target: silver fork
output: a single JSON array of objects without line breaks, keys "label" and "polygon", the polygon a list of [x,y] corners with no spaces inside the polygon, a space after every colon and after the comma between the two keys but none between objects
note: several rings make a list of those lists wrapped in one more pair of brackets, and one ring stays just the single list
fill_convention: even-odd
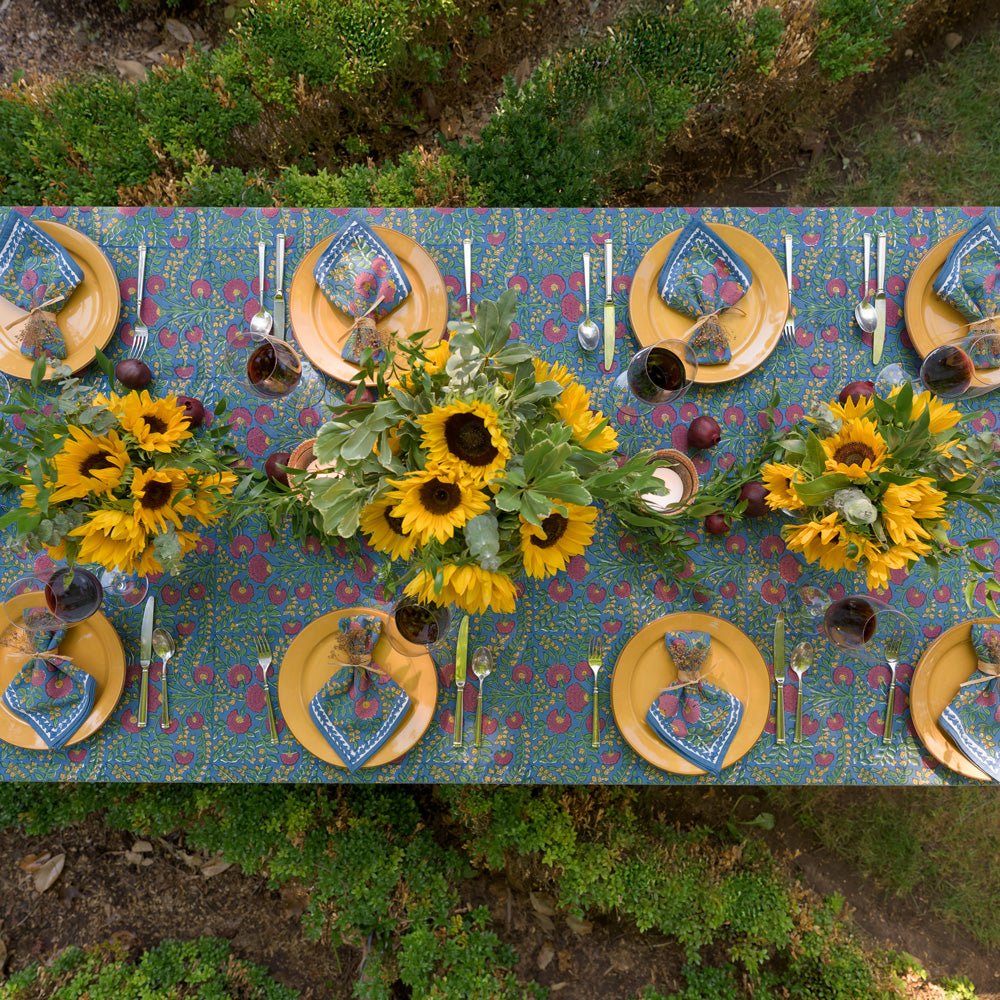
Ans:
[{"label": "silver fork", "polygon": [[278,737],[268,680],[268,675],[273,659],[271,650],[268,640],[262,635],[258,634],[254,637],[258,653],[258,664],[262,670],[268,717],[268,725],[271,743],[278,743]]},{"label": "silver fork", "polygon": [[904,636],[897,634],[891,634],[886,641],[884,655],[891,674],[883,731],[883,744],[889,744],[892,739],[894,699],[897,669],[900,657],[903,650]]},{"label": "silver fork", "polygon": [[128,359],[138,359],[143,354],[148,342],[149,330],[142,318],[142,309],[144,298],[144,289],[147,249],[146,244],[140,244],[138,248],[138,266],[136,307],[137,311],[137,321],[133,328],[133,341],[128,355]]},{"label": "silver fork", "polygon": [[600,737],[598,707],[598,675],[602,665],[604,650],[604,643],[600,637],[595,637],[590,640],[588,656],[588,662],[594,676],[592,698],[592,748],[598,748],[600,744]]},{"label": "silver fork", "polygon": [[789,307],[785,323],[782,332],[782,336],[787,345],[793,348],[797,347],[795,339],[796,328],[795,323],[796,311],[793,300],[793,282],[792,278],[793,260],[793,238],[789,233],[784,236],[785,260],[785,268],[786,280],[789,297]]}]

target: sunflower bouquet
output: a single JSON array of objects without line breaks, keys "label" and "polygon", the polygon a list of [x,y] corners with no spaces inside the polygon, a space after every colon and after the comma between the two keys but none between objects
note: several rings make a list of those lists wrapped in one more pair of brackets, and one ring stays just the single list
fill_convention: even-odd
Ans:
[{"label": "sunflower bouquet", "polygon": [[[0,424],[0,485],[16,489],[15,504],[0,520],[0,529],[12,529],[18,548],[46,552],[52,559],[95,565],[112,572],[147,574],[175,570],[200,539],[196,526],[207,526],[221,519],[237,481],[223,443],[229,429],[222,420],[196,433],[189,410],[177,396],[153,397],[147,390],[95,395],[65,368],[58,369],[58,393],[39,406],[45,365],[35,365],[30,390],[23,387],[1,411],[6,417]],[[224,413],[224,402],[214,409],[217,417]],[[98,359],[110,375],[106,358]]]},{"label": "sunflower bouquet", "polygon": [[601,413],[593,409],[588,391],[564,366],[534,358],[531,348],[510,338],[517,294],[511,291],[479,306],[475,323],[453,323],[450,338],[426,349],[418,336],[397,342],[391,355],[377,363],[369,351],[358,378],[377,382],[377,401],[344,404],[318,432],[314,453],[326,472],[300,481],[326,535],[352,539],[359,531],[406,576],[404,593],[423,602],[457,606],[469,612],[514,612],[517,594],[515,579],[522,574],[541,580],[565,569],[570,559],[583,553],[594,539],[599,500],[630,524],[639,523],[637,497],[661,490],[646,454],[620,464],[613,455],[618,438]]},{"label": "sunflower bouquet", "polygon": [[855,396],[818,407],[802,422],[774,438],[774,459],[761,469],[769,508],[784,511],[797,521],[782,528],[788,548],[828,571],[864,569],[870,589],[885,589],[894,570],[910,571],[920,559],[936,568],[939,558],[956,554],[961,548],[948,538],[950,512],[962,501],[985,513],[1000,501],[1000,497],[981,490],[986,476],[997,467],[997,434],[966,429],[961,412],[925,390],[916,395],[908,382],[887,398]]}]

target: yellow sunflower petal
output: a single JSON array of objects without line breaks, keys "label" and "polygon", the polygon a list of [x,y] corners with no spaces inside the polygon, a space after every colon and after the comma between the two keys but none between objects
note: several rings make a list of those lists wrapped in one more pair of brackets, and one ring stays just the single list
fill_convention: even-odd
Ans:
[{"label": "yellow sunflower petal", "polygon": [[842,474],[856,481],[867,481],[870,474],[881,468],[887,457],[886,442],[878,431],[874,421],[863,418],[845,422],[836,435],[820,440],[827,457],[826,468],[828,472]]},{"label": "yellow sunflower petal", "polygon": [[417,545],[417,538],[413,535],[404,532],[402,519],[392,515],[391,510],[396,501],[387,497],[382,497],[366,505],[360,514],[360,526],[368,538],[368,542],[375,550],[389,555],[391,559],[409,559]]},{"label": "yellow sunflower petal", "polygon": [[403,533],[414,535],[422,546],[433,538],[442,543],[452,537],[456,529],[463,527],[470,519],[486,511],[489,505],[485,494],[468,481],[436,467],[432,467],[414,472],[399,480],[390,480],[389,484],[395,488],[386,495],[393,503],[390,514],[401,519]]},{"label": "yellow sunflower petal", "polygon": [[140,449],[148,452],[169,453],[177,443],[193,436],[184,409],[173,395],[154,400],[146,389],[139,392],[131,392],[124,399],[121,405],[120,423],[124,431],[133,438]]},{"label": "yellow sunflower petal", "polygon": [[593,540],[597,511],[595,507],[566,504],[566,515],[554,511],[544,519],[540,528],[520,518],[521,552],[525,570],[528,575],[537,578],[547,577],[565,569],[571,557],[583,553]]},{"label": "yellow sunflower petal", "polygon": [[434,408],[416,420],[422,431],[422,446],[428,453],[430,463],[479,485],[486,485],[502,471],[511,457],[511,449],[501,428],[499,413],[487,401],[475,400],[471,402],[456,402]]}]

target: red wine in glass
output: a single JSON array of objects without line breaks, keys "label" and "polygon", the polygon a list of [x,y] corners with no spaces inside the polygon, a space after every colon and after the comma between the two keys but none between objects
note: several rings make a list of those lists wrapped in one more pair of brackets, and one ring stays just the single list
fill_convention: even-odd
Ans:
[{"label": "red wine in glass", "polygon": [[48,608],[61,621],[72,624],[80,622],[88,618],[100,609],[103,599],[103,591],[97,577],[89,571],[78,567],[71,569],[57,568],[43,590]]},{"label": "red wine in glass", "polygon": [[953,398],[963,396],[971,386],[975,372],[973,362],[963,349],[955,345],[943,345],[930,352],[925,359],[920,370],[920,377],[925,387],[942,398]]},{"label": "red wine in glass", "polygon": [[300,380],[302,373],[301,361],[298,356],[287,344],[267,339],[262,342],[252,351],[247,360],[247,376],[252,388],[261,395],[272,398],[285,396],[293,390]]},{"label": "red wine in glass", "polygon": [[874,638],[877,622],[877,610],[873,604],[861,597],[848,597],[832,602],[826,612],[824,621],[828,636],[835,645],[847,648],[858,648],[866,645]]},{"label": "red wine in glass", "polygon": [[633,395],[647,404],[656,405],[673,400],[684,391],[689,383],[686,367],[683,359],[666,347],[652,346],[637,353],[630,362],[627,375],[629,388]]},{"label": "red wine in glass", "polygon": [[447,629],[450,619],[447,609],[418,603],[402,603],[395,611],[396,628],[404,639],[414,644],[424,646],[432,646],[443,636]]}]

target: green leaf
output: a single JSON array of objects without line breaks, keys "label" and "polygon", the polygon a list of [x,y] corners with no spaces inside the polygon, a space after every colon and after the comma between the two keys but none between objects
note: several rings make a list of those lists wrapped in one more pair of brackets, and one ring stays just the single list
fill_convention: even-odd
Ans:
[{"label": "green leaf", "polygon": [[821,504],[838,490],[851,485],[849,477],[839,473],[828,473],[815,479],[810,482],[796,485],[796,490],[803,502],[810,506],[817,506]]},{"label": "green leaf", "polygon": [[33,389],[38,390],[41,386],[46,374],[47,362],[44,356],[37,358],[32,367],[30,375],[30,381]]},{"label": "green leaf", "polygon": [[114,368],[110,360],[99,347],[95,347],[95,362],[106,377],[113,388],[114,382]]},{"label": "green leaf", "polygon": [[811,476],[817,476],[822,473],[826,465],[826,454],[820,440],[814,432],[810,431],[805,441],[805,456],[802,466],[804,471]]},{"label": "green leaf", "polygon": [[913,386],[911,382],[907,381],[902,386],[895,399],[895,410],[896,418],[899,423],[905,424],[909,421],[912,412],[913,394]]}]

